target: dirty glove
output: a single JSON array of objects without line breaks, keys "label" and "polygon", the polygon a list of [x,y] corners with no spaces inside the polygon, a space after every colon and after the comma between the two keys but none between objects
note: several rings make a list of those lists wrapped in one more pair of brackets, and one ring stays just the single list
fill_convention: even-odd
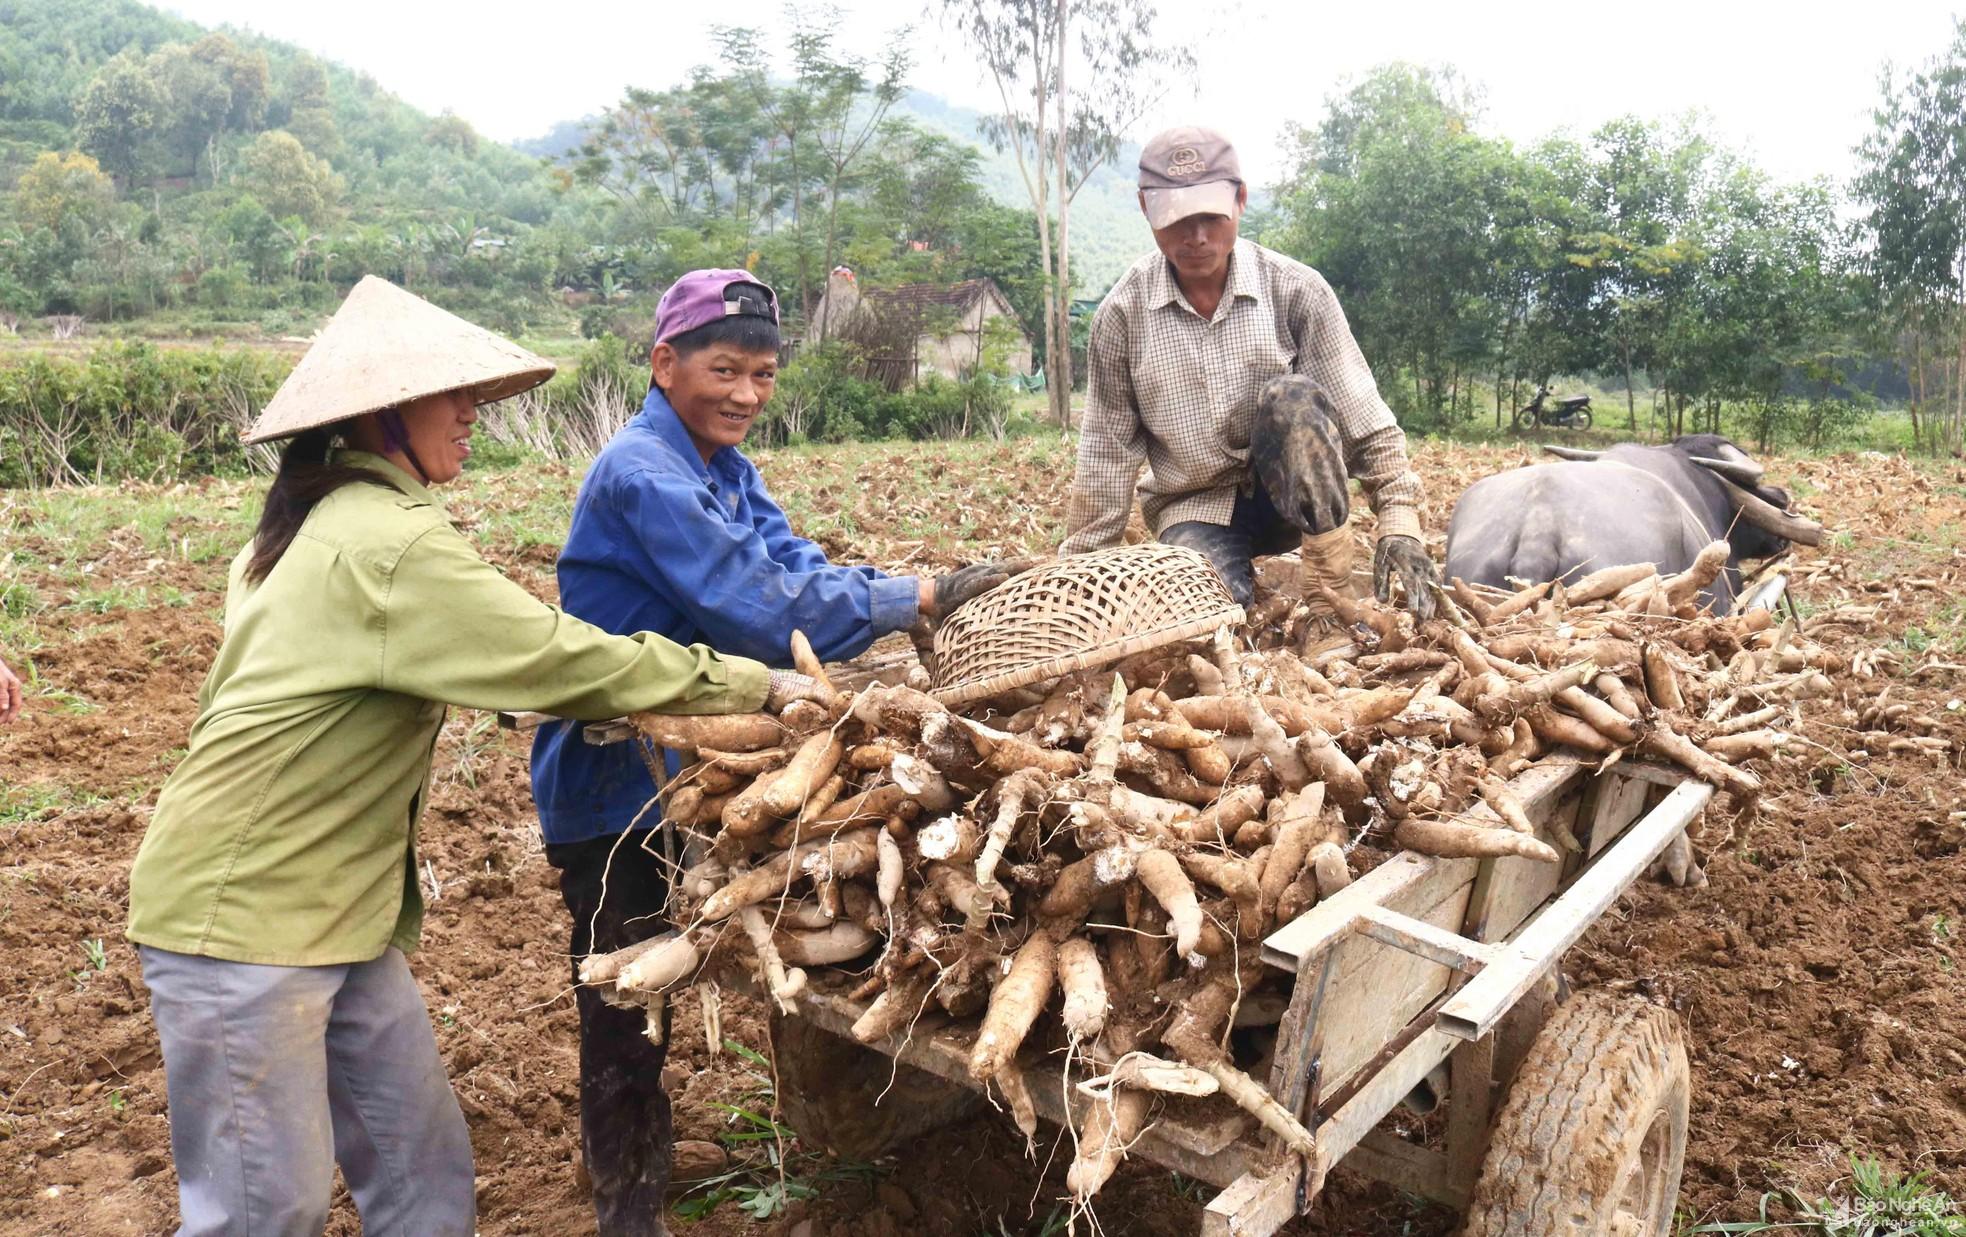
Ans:
[{"label": "dirty glove", "polygon": [[1438,574],[1422,543],[1412,536],[1394,534],[1380,537],[1375,547],[1374,562],[1375,595],[1380,602],[1391,601],[1391,583],[1393,572],[1397,570],[1405,595],[1405,604],[1420,623],[1433,617],[1436,605],[1433,591],[1438,585]]},{"label": "dirty glove", "polygon": [[803,700],[823,702],[824,693],[817,680],[809,676],[792,671],[773,669],[768,671],[768,692],[765,704],[766,711],[777,713],[792,702]]},{"label": "dirty glove", "polygon": [[934,597],[933,618],[945,618],[956,608],[966,602],[991,590],[1005,582],[1015,572],[1015,565],[997,562],[985,562],[970,565],[936,578],[933,583]]}]

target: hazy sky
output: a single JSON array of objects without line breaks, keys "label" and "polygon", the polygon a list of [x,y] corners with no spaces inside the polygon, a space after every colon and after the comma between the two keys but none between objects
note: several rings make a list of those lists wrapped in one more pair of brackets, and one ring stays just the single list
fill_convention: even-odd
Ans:
[{"label": "hazy sky", "polygon": [[[1189,118],[1225,129],[1238,144],[1249,179],[1265,184],[1281,167],[1277,139],[1285,120],[1312,120],[1341,81],[1392,59],[1452,64],[1486,91],[1485,129],[1526,143],[1561,128],[1584,132],[1616,114],[1667,117],[1702,108],[1724,135],[1784,179],[1847,175],[1850,148],[1867,129],[1883,62],[1920,63],[1950,42],[1952,11],[1966,12],[1966,0],[1877,0],[1830,6],[1724,0],[1605,3],[1410,2],[1383,0],[1344,7],[1280,0],[1162,0],[1161,36],[1189,44],[1201,64],[1194,82],[1177,84],[1135,137]],[[691,5],[670,1],[550,5],[493,0],[336,0],[332,3],[267,4],[264,0],[165,0],[162,6],[202,23],[246,26],[368,73],[410,103],[433,112],[450,108],[499,141],[528,137],[616,101],[626,86],[667,87],[714,54],[708,26],[724,20],[763,26],[781,11],[772,3]],[[936,7],[891,0],[844,0],[849,48],[878,49],[896,26],[916,22],[914,85],[974,107],[994,107],[995,94],[957,40],[931,16]]]}]

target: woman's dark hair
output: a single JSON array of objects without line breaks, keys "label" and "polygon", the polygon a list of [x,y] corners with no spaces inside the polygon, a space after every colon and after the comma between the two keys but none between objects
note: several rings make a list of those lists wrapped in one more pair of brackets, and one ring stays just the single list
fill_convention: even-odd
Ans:
[{"label": "woman's dark hair", "polygon": [[312,509],[334,491],[348,484],[365,483],[394,488],[388,478],[375,470],[330,462],[329,453],[335,435],[332,426],[305,431],[292,439],[284,449],[255,532],[252,553],[245,570],[246,580],[255,585],[263,582],[286,551]]}]

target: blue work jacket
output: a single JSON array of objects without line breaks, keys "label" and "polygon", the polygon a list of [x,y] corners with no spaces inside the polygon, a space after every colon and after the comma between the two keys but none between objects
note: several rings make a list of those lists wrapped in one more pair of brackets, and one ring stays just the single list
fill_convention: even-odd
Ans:
[{"label": "blue work jacket", "polygon": [[[681,421],[660,390],[651,390],[643,407],[596,457],[581,487],[556,571],[563,610],[614,634],[654,631],[685,645],[698,642],[780,667],[789,666],[791,633],[802,629],[823,661],[854,657],[883,635],[912,626],[918,618],[918,584],[914,577],[890,577],[872,568],[833,566],[818,545],[795,535],[752,462],[735,447],[721,448],[705,466]],[[541,727],[531,755],[533,790],[547,843],[569,843],[621,832],[631,826],[655,793],[650,773],[632,744],[589,745],[574,722]],[[651,808],[638,827],[654,826],[660,817]]]}]

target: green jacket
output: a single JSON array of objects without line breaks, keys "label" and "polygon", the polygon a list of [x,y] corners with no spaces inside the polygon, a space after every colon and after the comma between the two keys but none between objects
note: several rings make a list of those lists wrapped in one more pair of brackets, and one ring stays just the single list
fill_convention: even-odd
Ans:
[{"label": "green jacket", "polygon": [[203,687],[186,757],[166,783],[131,873],[129,938],[170,951],[262,964],[323,965],[371,960],[390,946],[413,950],[422,919],[415,841],[445,705],[543,711],[592,721],[643,709],[696,714],[754,710],[766,699],[766,667],[647,633],[613,636],[540,602],[479,557],[424,487],[378,456],[344,451],[338,458],[383,473],[396,487],[346,485],[318,504],[265,582],[253,587],[242,577],[248,549],[231,566],[222,644]]}]

